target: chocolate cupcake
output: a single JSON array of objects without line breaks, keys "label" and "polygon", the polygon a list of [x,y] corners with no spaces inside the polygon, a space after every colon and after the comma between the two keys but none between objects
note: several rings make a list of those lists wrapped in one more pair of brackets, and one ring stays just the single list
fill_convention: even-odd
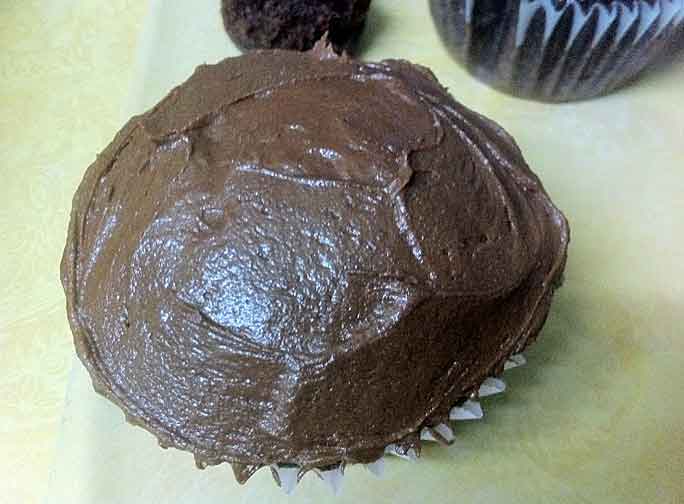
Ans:
[{"label": "chocolate cupcake", "polygon": [[192,451],[199,467],[230,462],[240,483],[263,467],[271,467],[276,481],[289,492],[306,471],[314,471],[336,488],[347,464],[364,464],[377,472],[385,452],[410,459],[419,455],[422,442],[452,442],[451,421],[482,418],[479,397],[503,391],[500,373],[525,361],[520,353],[539,335],[564,268],[569,234],[567,223],[523,158],[513,139],[493,122],[457,103],[425,68],[402,61],[363,63],[338,56],[320,44],[313,52],[260,51],[198,68],[192,77],[145,114],[131,119],[87,171],[75,196],[62,267],[62,278],[77,354],[91,375],[95,389],[123,409],[127,420],[152,432],[163,446]]},{"label": "chocolate cupcake", "polygon": [[673,48],[684,32],[684,0],[430,0],[432,16],[442,38],[454,57],[479,79],[501,90],[518,96],[546,101],[567,101],[591,98],[611,91],[629,82]]},{"label": "chocolate cupcake", "polygon": [[284,49],[304,51],[311,49],[327,32],[327,37],[338,53],[353,47],[363,29],[371,0],[223,0],[221,8],[225,29],[235,44],[243,50],[260,49]]}]

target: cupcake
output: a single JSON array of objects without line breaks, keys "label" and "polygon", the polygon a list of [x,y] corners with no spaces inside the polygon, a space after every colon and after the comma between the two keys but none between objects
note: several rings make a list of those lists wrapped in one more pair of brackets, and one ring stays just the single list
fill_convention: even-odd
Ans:
[{"label": "cupcake", "polygon": [[338,53],[348,49],[357,41],[363,29],[371,0],[222,0],[221,10],[226,31],[235,44],[243,50],[260,49],[286,49],[303,51],[308,50],[327,33],[328,39]]},{"label": "cupcake", "polygon": [[419,457],[422,442],[452,442],[452,421],[482,418],[479,397],[503,391],[502,371],[524,362],[521,353],[539,334],[565,267],[569,225],[528,166],[512,138],[493,122],[456,102],[426,68],[396,60],[367,64],[338,56],[320,43],[313,52],[257,51],[197,69],[193,76],[145,114],[131,119],[90,167],[76,192],[62,265],[62,279],[77,354],[89,372],[96,390],[121,408],[128,421],[156,435],[161,446],[191,451],[199,468],[230,462],[240,483],[262,468],[271,468],[276,482],[289,492],[304,474],[312,470],[336,489],[348,464],[362,464],[379,472],[384,453],[410,458]]},{"label": "cupcake", "polygon": [[590,98],[607,93],[629,82],[671,50],[684,33],[684,0],[430,0],[431,12],[441,37],[453,56],[478,78],[502,91],[523,97],[547,101],[570,101]]}]

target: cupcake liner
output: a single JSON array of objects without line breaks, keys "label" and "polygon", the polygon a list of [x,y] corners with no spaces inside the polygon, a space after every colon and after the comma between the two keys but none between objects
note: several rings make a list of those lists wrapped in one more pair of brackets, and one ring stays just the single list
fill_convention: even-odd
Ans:
[{"label": "cupcake liner", "polygon": [[421,441],[436,442],[446,445],[453,443],[455,436],[451,427],[444,423],[441,423],[433,427],[426,427],[421,431],[420,438]]},{"label": "cupcake liner", "polygon": [[506,388],[505,382],[503,380],[496,378],[487,378],[482,384],[479,389],[479,397],[485,397],[498,394],[504,392]]},{"label": "cupcake liner", "polygon": [[472,400],[467,400],[463,405],[452,408],[449,415],[449,419],[454,421],[469,420],[478,420],[483,418],[483,411],[478,401]]},{"label": "cupcake liner", "polygon": [[271,465],[271,470],[274,480],[279,487],[288,495],[292,494],[300,479],[300,470],[297,466]]},{"label": "cupcake liner", "polygon": [[432,16],[443,40],[455,58],[477,77],[495,87],[515,95],[547,101],[569,101],[589,98],[609,92],[629,82],[671,50],[684,38],[684,0],[431,0]]},{"label": "cupcake liner", "polygon": [[[456,436],[453,426],[446,423],[440,423],[433,426],[427,426],[421,429],[418,440],[414,444],[393,443],[387,446],[384,451],[386,456],[394,456],[412,463],[418,462],[421,454],[421,443],[436,443],[447,446],[453,443]],[[506,383],[498,377],[489,377],[484,380],[476,393],[462,403],[452,408],[449,413],[449,422],[476,420],[482,419],[484,414],[478,398],[503,393],[506,389]],[[269,466],[275,483],[281,488],[286,495],[291,495],[307,472],[298,466],[290,464],[274,464]],[[328,488],[335,495],[342,493],[345,476],[345,464],[340,464],[323,468],[315,468],[311,470]],[[236,464],[232,464],[236,477],[241,484],[245,482],[261,467]],[[364,464],[365,468],[376,477],[381,478],[385,471],[385,462],[383,457],[371,463]],[[509,370],[524,365],[527,359],[521,354],[511,355],[505,363],[504,370]]]}]

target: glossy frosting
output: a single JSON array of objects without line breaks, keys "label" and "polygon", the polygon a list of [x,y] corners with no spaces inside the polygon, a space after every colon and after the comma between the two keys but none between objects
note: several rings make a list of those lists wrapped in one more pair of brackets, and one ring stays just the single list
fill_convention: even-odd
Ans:
[{"label": "glossy frosting", "polygon": [[500,371],[507,356],[522,350],[540,331],[565,264],[569,228],[512,140],[498,125],[455,102],[427,69],[400,60],[366,64],[339,57],[320,46],[310,53],[264,50],[203,67],[150,111],[131,119],[89,169],[74,198],[62,275],[77,352],[92,376],[95,388],[121,407],[129,420],[154,433],[162,444],[192,451],[199,466],[231,461],[242,480],[262,464],[287,463],[310,467],[376,460],[388,443],[417,446],[420,427],[443,421],[450,407],[474,392],[485,377]]}]

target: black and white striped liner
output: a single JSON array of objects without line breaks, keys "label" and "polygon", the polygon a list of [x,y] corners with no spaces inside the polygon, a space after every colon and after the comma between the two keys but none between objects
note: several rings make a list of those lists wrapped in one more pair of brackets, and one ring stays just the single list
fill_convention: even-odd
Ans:
[{"label": "black and white striped liner", "polygon": [[[451,444],[455,438],[452,422],[483,419],[484,413],[478,398],[490,396],[504,392],[506,388],[504,381],[499,378],[492,377],[484,380],[476,396],[451,409],[449,416],[449,424],[444,423],[431,427],[424,427],[420,433],[420,442],[435,442],[445,445]],[[303,475],[301,468],[295,465],[276,465],[270,467],[274,479],[277,485],[288,495],[292,494]],[[343,464],[338,466],[322,469],[316,469],[312,471],[322,480],[333,494],[338,495],[342,490],[345,468]],[[398,457],[410,462],[417,462],[420,454],[413,448],[405,450],[394,444],[390,444],[385,449],[385,454]],[[509,370],[523,365],[527,362],[522,354],[517,354],[510,357],[505,363],[504,370]],[[384,458],[364,466],[375,476],[382,477],[384,473]]]},{"label": "black and white striped liner", "polygon": [[569,101],[589,98],[610,92],[634,79],[640,72],[663,56],[684,38],[684,0],[430,0],[432,15],[440,35],[454,57],[478,78],[499,89],[519,96],[547,101]]}]

